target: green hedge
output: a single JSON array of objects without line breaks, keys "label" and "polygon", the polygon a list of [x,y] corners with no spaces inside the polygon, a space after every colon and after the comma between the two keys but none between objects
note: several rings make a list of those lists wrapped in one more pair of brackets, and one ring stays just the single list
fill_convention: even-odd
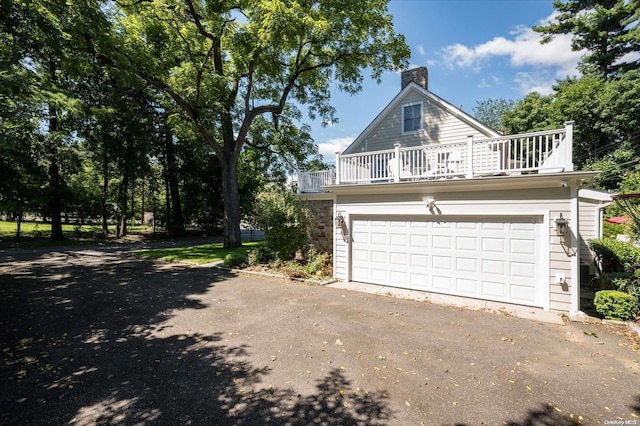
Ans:
[{"label": "green hedge", "polygon": [[625,321],[634,319],[638,313],[639,309],[638,299],[630,294],[614,290],[603,290],[597,292],[594,299],[594,303],[596,311],[604,315],[606,319],[615,320],[620,320]]},{"label": "green hedge", "polygon": [[640,248],[628,243],[608,238],[603,239],[595,239],[589,240],[589,244],[594,253],[603,273],[612,272],[632,272],[640,268]]}]

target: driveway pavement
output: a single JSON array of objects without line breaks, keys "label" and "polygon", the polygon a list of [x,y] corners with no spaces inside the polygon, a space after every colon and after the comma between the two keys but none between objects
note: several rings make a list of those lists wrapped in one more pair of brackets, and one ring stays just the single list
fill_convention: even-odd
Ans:
[{"label": "driveway pavement", "polygon": [[25,251],[0,253],[0,425],[72,424],[263,425],[459,425],[506,424],[511,425],[640,424],[640,345],[623,326],[574,323],[558,325],[497,314],[248,275],[235,275],[208,268],[154,263],[133,259],[120,250],[76,249],[72,251]]}]

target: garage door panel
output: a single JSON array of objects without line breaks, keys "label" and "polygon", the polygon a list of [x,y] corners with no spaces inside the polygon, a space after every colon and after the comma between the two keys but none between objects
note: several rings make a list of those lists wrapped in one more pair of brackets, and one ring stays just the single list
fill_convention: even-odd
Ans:
[{"label": "garage door panel", "polygon": [[535,264],[531,263],[517,262],[510,262],[510,275],[514,277],[529,278],[535,278]]},{"label": "garage door panel", "polygon": [[390,255],[389,263],[392,265],[397,265],[408,266],[408,262],[407,261],[408,255],[404,253],[401,253],[391,252]]},{"label": "garage door panel", "polygon": [[404,271],[393,270],[389,272],[389,276],[390,280],[392,283],[396,283],[396,287],[398,283],[406,283],[408,274]]},{"label": "garage door panel", "polygon": [[354,260],[361,261],[368,261],[369,259],[369,251],[360,249],[354,249],[353,254],[353,256]]},{"label": "garage door panel", "polygon": [[537,262],[540,245],[538,239],[542,232],[542,218],[484,217],[480,218],[460,217],[439,217],[414,220],[395,220],[387,218],[378,220],[353,220],[354,236],[352,250],[352,279],[371,283],[458,295],[537,306],[541,306],[543,286]]},{"label": "garage door panel", "polygon": [[411,254],[410,257],[410,266],[415,267],[428,267],[428,259],[429,257],[425,254]]},{"label": "garage door panel", "polygon": [[507,286],[506,284],[501,282],[497,282],[483,281],[482,284],[482,293],[487,296],[501,299],[506,298],[507,294],[506,290]]},{"label": "garage door panel", "polygon": [[516,285],[514,284],[510,286],[511,293],[510,296],[511,300],[527,303],[535,299],[535,291],[536,291],[535,287]]},{"label": "garage door panel", "polygon": [[354,266],[353,271],[353,279],[357,281],[370,282],[370,269],[365,267],[360,267]]},{"label": "garage door panel", "polygon": [[411,235],[410,238],[410,244],[412,248],[427,248],[428,246],[428,237],[425,235]]},{"label": "garage door panel", "polygon": [[371,261],[377,263],[386,263],[387,261],[387,252],[385,251],[380,251],[372,250],[370,253],[371,257]]},{"label": "garage door panel", "polygon": [[451,249],[452,247],[452,239],[450,236],[434,235],[432,238],[432,248],[437,249]]},{"label": "garage door panel", "polygon": [[474,279],[456,278],[456,290],[461,293],[465,293],[469,295],[478,295],[480,294],[477,287],[478,285],[478,281]]},{"label": "garage door panel", "polygon": [[408,236],[407,234],[395,234],[395,233],[390,235],[389,242],[391,246],[406,246],[407,242]]},{"label": "garage door panel", "polygon": [[354,243],[366,244],[369,240],[369,234],[364,232],[355,232],[355,230],[352,234],[352,238]]},{"label": "garage door panel", "polygon": [[475,273],[478,272],[477,259],[471,258],[467,258],[458,257],[456,260],[456,267],[457,271],[466,272],[471,272]]},{"label": "garage door panel", "polygon": [[531,239],[522,239],[512,238],[510,241],[510,249],[511,253],[516,254],[531,255],[535,255],[536,241]]},{"label": "garage door panel", "polygon": [[482,250],[486,252],[501,253],[505,253],[505,242],[503,238],[490,238],[486,237],[482,239]]},{"label": "garage door panel", "polygon": [[434,289],[443,291],[452,290],[452,278],[447,276],[436,275],[432,275],[432,284]]},{"label": "garage door panel", "polygon": [[506,270],[506,262],[502,260],[498,260],[482,259],[482,265],[481,274],[490,274],[502,276],[505,276]]},{"label": "garage door panel", "polygon": [[387,243],[387,237],[388,235],[384,233],[372,232],[370,235],[371,240],[371,244],[386,245]]},{"label": "garage door panel", "polygon": [[516,232],[528,232],[526,233],[534,232],[535,230],[536,223],[533,221],[529,222],[515,222],[510,224],[510,227],[511,231]]},{"label": "garage door panel", "polygon": [[460,250],[477,251],[477,237],[467,236],[460,237],[456,237],[456,249]]},{"label": "garage door panel", "polygon": [[417,273],[411,272],[410,275],[410,280],[411,288],[417,289],[421,289],[426,290],[428,285],[429,275],[426,273]]},{"label": "garage door panel", "polygon": [[453,261],[451,260],[453,260],[451,256],[445,256],[433,255],[432,258],[432,267],[435,269],[440,269],[444,270],[449,271],[452,269]]},{"label": "garage door panel", "polygon": [[507,226],[504,222],[496,221],[485,221],[487,222],[483,222],[481,228],[485,231],[505,231]]}]

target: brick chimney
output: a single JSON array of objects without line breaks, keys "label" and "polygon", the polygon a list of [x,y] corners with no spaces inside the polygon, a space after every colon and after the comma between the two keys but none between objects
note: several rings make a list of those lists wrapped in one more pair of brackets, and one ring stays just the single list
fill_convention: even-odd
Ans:
[{"label": "brick chimney", "polygon": [[427,67],[421,67],[415,68],[401,72],[401,90],[403,90],[410,82],[414,82],[425,89],[428,89],[428,72]]}]

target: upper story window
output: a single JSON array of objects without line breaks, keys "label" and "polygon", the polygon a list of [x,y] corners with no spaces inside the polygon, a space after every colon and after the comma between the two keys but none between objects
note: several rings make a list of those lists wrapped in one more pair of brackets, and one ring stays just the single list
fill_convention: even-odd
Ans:
[{"label": "upper story window", "polygon": [[414,104],[408,104],[403,106],[403,133],[416,131],[422,129],[422,103],[416,103]]}]

